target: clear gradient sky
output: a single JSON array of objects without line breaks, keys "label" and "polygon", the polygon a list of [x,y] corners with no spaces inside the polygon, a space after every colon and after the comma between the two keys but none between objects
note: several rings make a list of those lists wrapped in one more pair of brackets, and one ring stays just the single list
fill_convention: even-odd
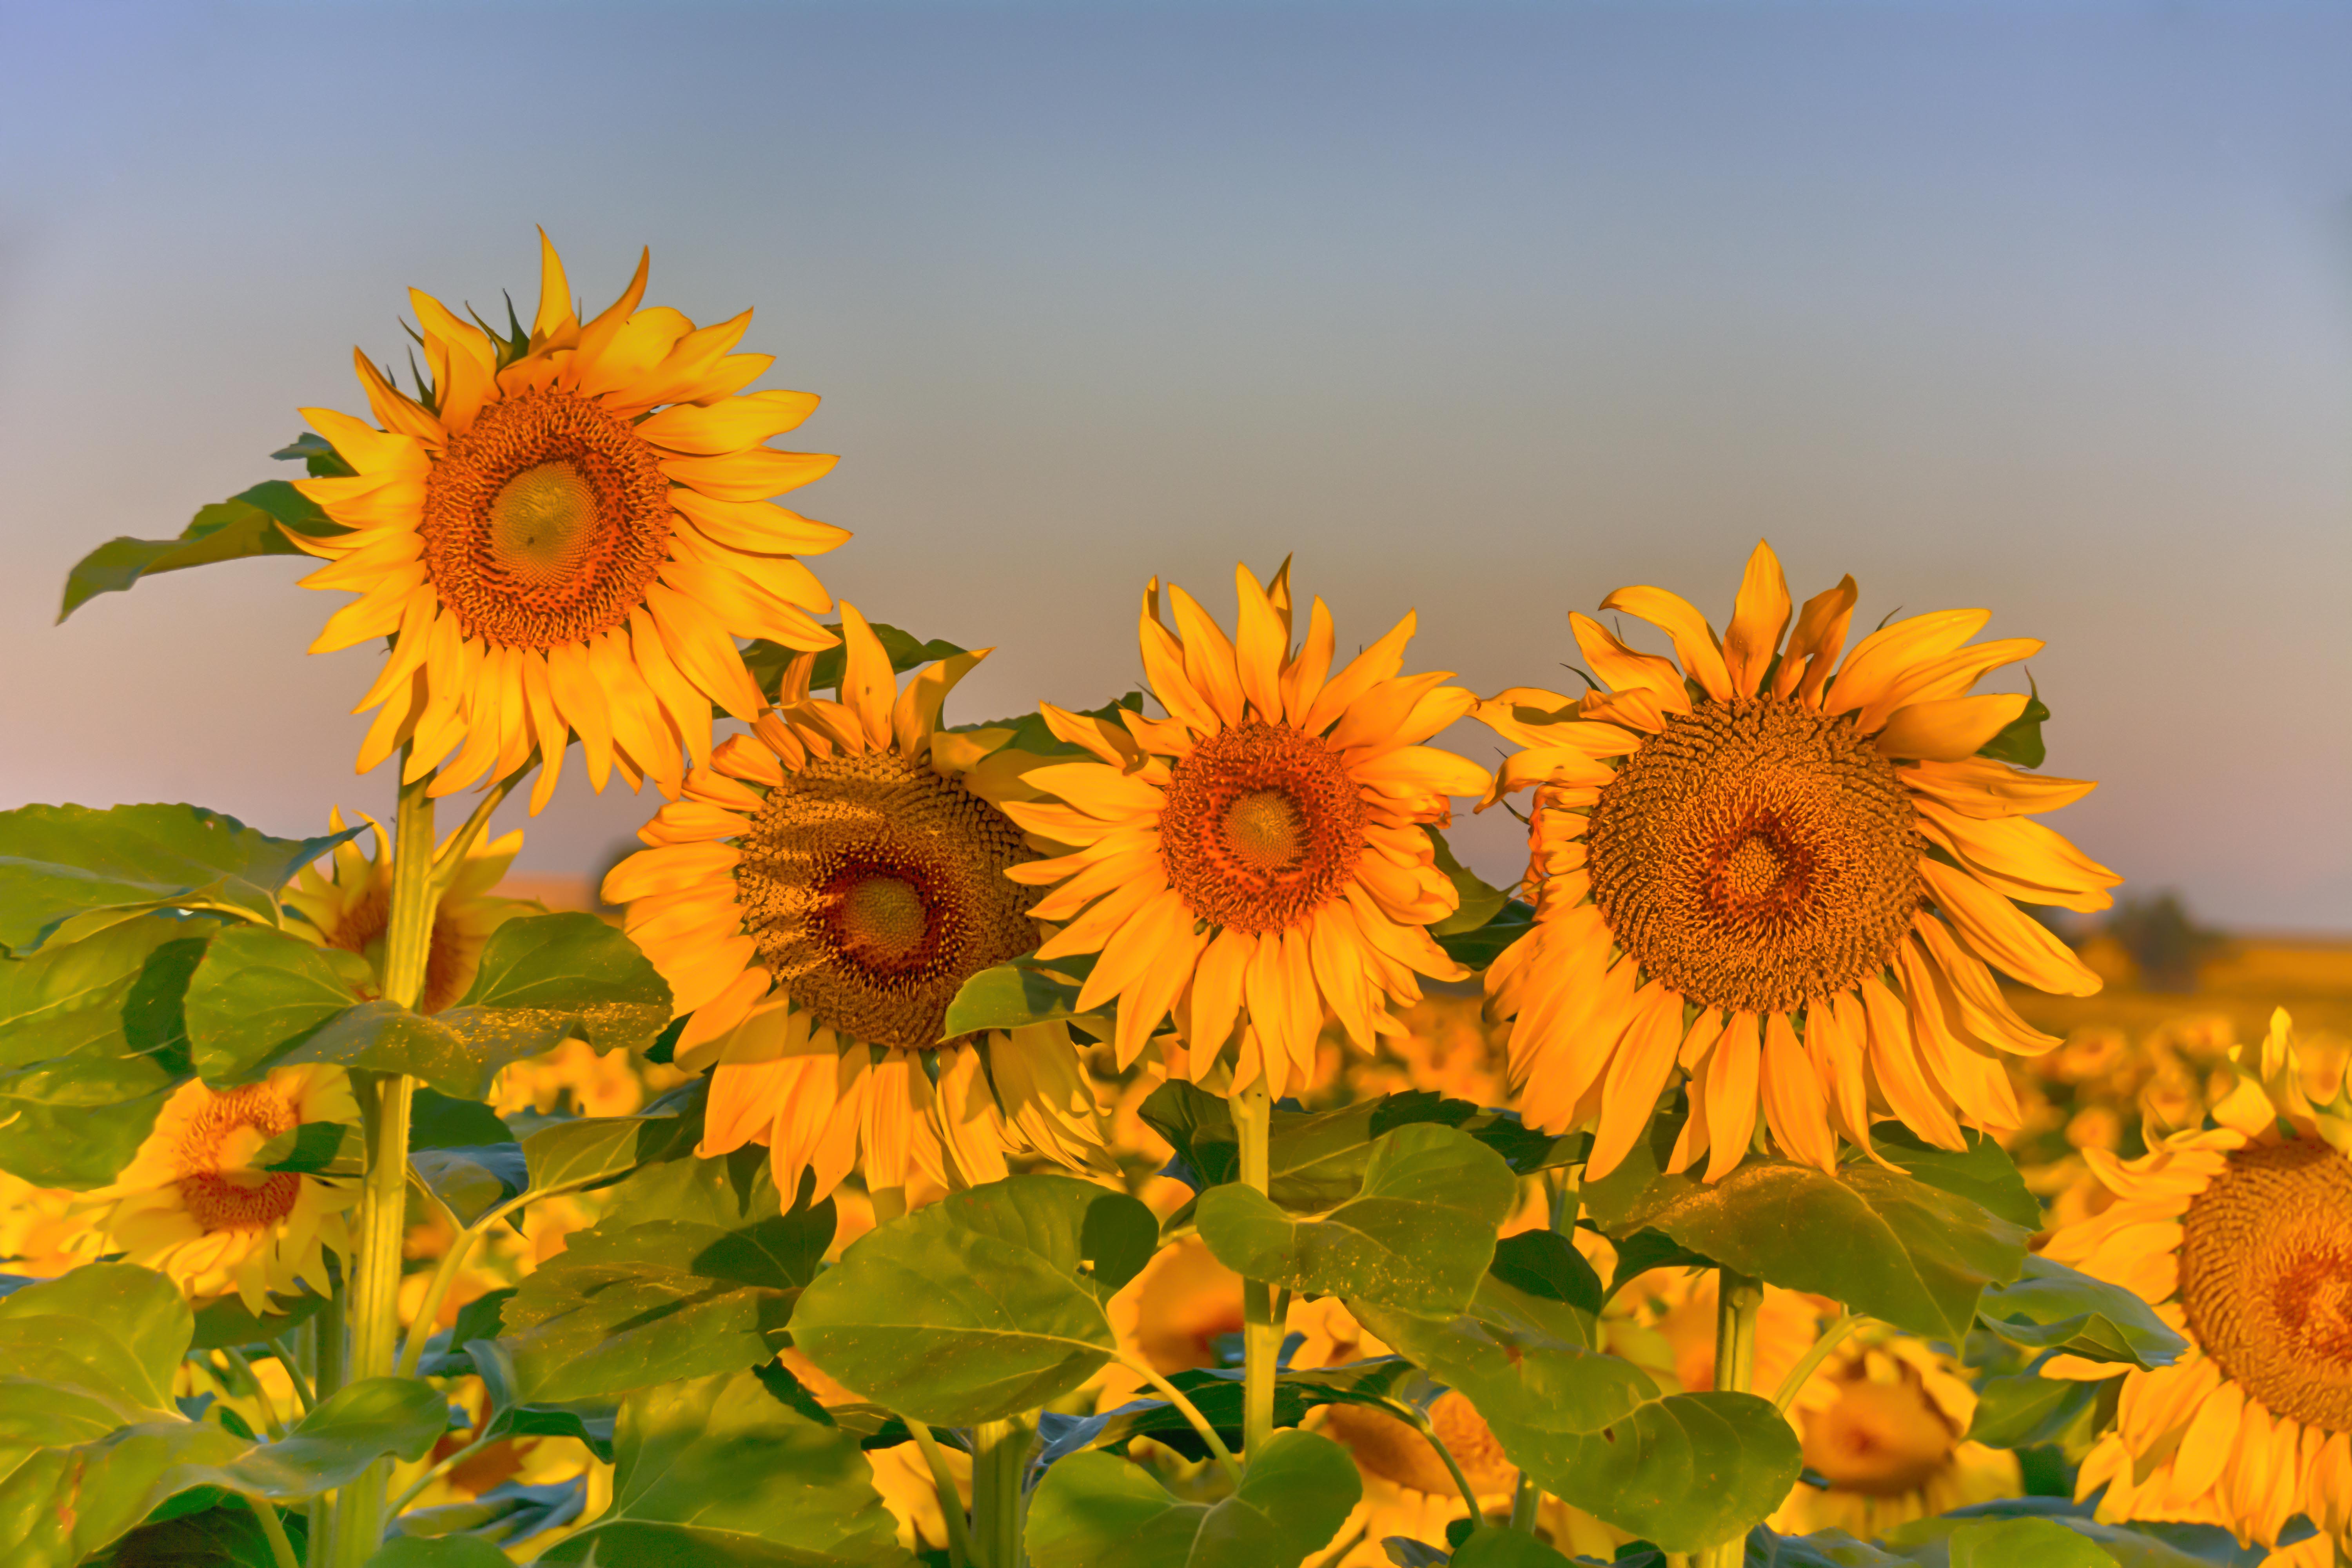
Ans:
[{"label": "clear gradient sky", "polygon": [[[2242,927],[2352,930],[2352,8],[2204,4],[1584,5],[819,4],[0,4],[0,802],[190,799],[287,835],[319,830],[330,803],[384,810],[393,781],[350,772],[375,653],[301,654],[341,596],[297,590],[298,562],[247,562],[159,579],[49,626],[67,567],[108,536],[175,533],[196,506],[269,477],[301,404],[362,409],[348,353],[399,355],[405,287],[529,310],[543,222],[590,307],[609,301],[650,242],[653,300],[707,321],[758,306],[747,346],[780,356],[769,383],[825,395],[799,439],[844,461],[798,504],[858,535],[818,569],[873,617],[998,652],[964,687],[950,719],[1104,700],[1134,681],[1137,595],[1159,571],[1229,612],[1232,563],[1297,554],[1297,581],[1332,602],[1344,644],[1419,609],[1415,667],[1454,668],[1472,686],[1575,685],[1566,616],[1627,582],[1673,586],[1720,618],[1759,534],[1780,548],[1801,596],[1854,573],[1864,616],[1982,604],[1995,636],[2039,636],[2053,771],[2106,781],[2054,823],[2143,888],[2180,887],[2200,913]],[[652,798],[590,797],[578,773],[530,832],[524,868],[586,871],[651,812]],[[1490,875],[1516,870],[1515,824],[1493,812],[1462,835]]]}]

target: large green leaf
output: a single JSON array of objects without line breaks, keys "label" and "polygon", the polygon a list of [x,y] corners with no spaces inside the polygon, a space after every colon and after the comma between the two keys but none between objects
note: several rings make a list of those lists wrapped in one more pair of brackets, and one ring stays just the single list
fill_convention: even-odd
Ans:
[{"label": "large green leaf", "polygon": [[[1077,1386],[1118,1353],[1093,1279],[1079,1277],[1081,1240],[1067,1234],[1074,1209],[1060,1191],[1061,1177],[1014,1177],[931,1205],[871,1231],[802,1294],[791,1325],[794,1345],[825,1372],[868,1400],[936,1426],[959,1426],[1027,1412]],[[1028,1186],[1056,1183],[1035,1203],[991,1193],[992,1188]],[[1108,1231],[1116,1256],[1126,1257],[1122,1226]]]},{"label": "large green leaf", "polygon": [[2103,1404],[2112,1415],[2123,1374],[2099,1383],[2050,1378],[2029,1374],[1987,1378],[1980,1386],[1974,1416],[1966,1436],[1991,1447],[2015,1448],[2067,1443],[2073,1436],[2095,1431],[2105,1424],[2097,1417]]},{"label": "large green leaf", "polygon": [[450,1426],[450,1410],[444,1397],[426,1382],[385,1375],[347,1384],[304,1414],[278,1441],[257,1445],[228,1462],[187,1466],[170,1479],[174,1490],[195,1485],[213,1485],[251,1495],[290,1502],[348,1485],[376,1459],[388,1455],[412,1461],[422,1457]]},{"label": "large green leaf", "polygon": [[496,1545],[477,1537],[460,1534],[439,1536],[394,1535],[366,1561],[365,1568],[510,1568],[512,1560]]},{"label": "large green leaf", "polygon": [[1528,933],[1533,924],[1533,908],[1517,899],[1510,899],[1488,920],[1475,928],[1438,937],[1438,944],[1451,958],[1474,969],[1486,969],[1504,950]]},{"label": "large green leaf", "polygon": [[1286,1429],[1253,1457],[1238,1489],[1213,1504],[1181,1501],[1141,1467],[1098,1450],[1077,1454],[1048,1468],[1029,1506],[1024,1545],[1034,1568],[1292,1568],[1328,1542],[1362,1495],[1360,1475],[1347,1451],[1319,1434]]},{"label": "large green leaf", "polygon": [[194,1318],[178,1287],[160,1273],[123,1263],[85,1265],[52,1281],[25,1287],[0,1300],[0,1448],[42,1447],[97,1438],[119,1426],[164,1418],[173,1411],[172,1381],[193,1332]]},{"label": "large green leaf", "polygon": [[1664,1118],[1611,1174],[1583,1189],[1589,1213],[1613,1237],[1652,1227],[1696,1253],[1784,1288],[1817,1293],[1916,1333],[1954,1342],[1966,1337],[1984,1287],[2017,1279],[2026,1255],[2027,1228],[1997,1216],[1964,1195],[1864,1161],[1845,1166],[1835,1175],[1791,1161],[1751,1156],[1718,1183],[1707,1184],[1696,1173],[1665,1174],[1661,1167],[1676,1129]]},{"label": "large green leaf", "polygon": [[[2033,1518],[1970,1520],[1958,1523],[1944,1539],[1949,1568],[2113,1568],[2116,1559],[2089,1537],[2055,1520]],[[1917,1545],[1929,1539],[1916,1535],[1906,1538],[1906,1543]]]},{"label": "large green leaf", "polygon": [[980,1030],[1017,1028],[1033,1024],[1081,1017],[1076,1004],[1081,984],[1095,961],[1095,954],[1042,963],[1031,957],[1018,958],[975,973],[962,984],[942,1018],[941,1039],[951,1039]]},{"label": "large green leaf", "polygon": [[751,1372],[736,1373],[645,1389],[624,1403],[618,1422],[613,1504],[596,1522],[553,1546],[540,1561],[558,1563],[657,1564],[774,1564],[810,1568],[913,1568],[913,1559],[897,1544],[895,1521],[873,1487],[871,1470],[854,1436],[810,1419],[776,1396]]},{"label": "large green leaf", "polygon": [[271,1062],[271,1066],[326,1063],[346,1068],[415,1077],[449,1095],[478,1096],[508,1058],[484,1057],[437,1018],[422,1015],[383,999],[352,1005],[308,1034]]},{"label": "large green leaf", "polygon": [[1297,1220],[1252,1188],[1237,1184],[1216,1186],[1202,1195],[1196,1216],[1201,1236],[1220,1261],[1249,1279],[1269,1281],[1303,1293],[1337,1295],[1436,1317],[1459,1311],[1466,1305],[1494,1255],[1496,1230],[1507,1216],[1517,1194],[1517,1182],[1503,1159],[1465,1133],[1439,1125],[1417,1122],[1386,1133],[1373,1143],[1359,1194],[1320,1219]]},{"label": "large green leaf", "polygon": [[[208,1494],[197,1491],[177,1498],[89,1562],[86,1568],[277,1568],[277,1560],[253,1507],[244,1499],[220,1495],[184,1512],[177,1511]],[[299,1562],[308,1542],[307,1511],[279,1510],[280,1521]]]},{"label": "large green leaf", "polygon": [[[2014,1162],[1996,1142],[1975,1131],[1963,1132],[1969,1146],[1960,1152],[1934,1147],[1898,1123],[1885,1122],[1873,1129],[1873,1142],[1880,1157],[1928,1184],[1969,1199],[1999,1217],[2031,1231],[2042,1227],[2043,1213],[2041,1201],[2031,1193]],[[1857,1151],[1847,1151],[1849,1163],[1866,1158]]]},{"label": "large green leaf", "polygon": [[1096,1184],[1059,1175],[1040,1174],[1017,1177],[949,1194],[939,1205],[957,1225],[1025,1248],[1068,1275],[1104,1301],[1140,1271],[1158,1248],[1159,1226],[1150,1210],[1138,1200]]},{"label": "large green leaf", "polygon": [[199,1350],[251,1345],[285,1335],[327,1306],[327,1298],[307,1291],[290,1298],[272,1297],[272,1303],[282,1310],[257,1317],[248,1310],[235,1292],[216,1299],[195,1312],[191,1348]]},{"label": "large green leaf", "polygon": [[1450,1558],[1451,1568],[1570,1568],[1571,1560],[1529,1534],[1511,1530],[1486,1528],[1474,1531]]},{"label": "large green leaf", "polygon": [[[1045,1437],[1038,1461],[1042,1466],[1089,1447],[1121,1448],[1138,1436],[1150,1436],[1197,1458],[1207,1455],[1188,1416],[1164,1399],[1144,1398],[1084,1418],[1046,1414],[1040,1433]],[[1404,1383],[1421,1381],[1423,1374],[1402,1357],[1387,1356],[1328,1367],[1279,1372],[1276,1378],[1274,1426],[1298,1426],[1308,1411],[1333,1403],[1387,1407]],[[1240,1369],[1192,1369],[1171,1374],[1169,1381],[1187,1395],[1200,1414],[1234,1447],[1240,1447],[1244,1422],[1244,1390]]]},{"label": "large green leaf", "polygon": [[594,916],[581,912],[562,912],[506,921],[489,936],[472,986],[455,1006],[437,1017],[485,1058],[502,1063],[551,1049],[567,1037],[580,1037],[600,1052],[616,1048],[642,1052],[670,1020],[669,988],[646,957],[624,933]]},{"label": "large green leaf", "polygon": [[835,1215],[830,1202],[781,1215],[773,1212],[735,1227],[688,1219],[655,1219],[634,1223],[625,1204],[604,1225],[572,1236],[565,1251],[528,1276],[501,1312],[519,1397],[540,1403],[587,1400],[663,1383],[759,1365],[780,1349],[796,1295],[809,1282],[834,1233]]},{"label": "large green leaf", "polygon": [[24,1457],[0,1481],[0,1560],[13,1568],[73,1568],[148,1518],[159,1503],[180,1489],[173,1478],[234,1460],[252,1445],[222,1426],[173,1416],[121,1427],[94,1440],[37,1450]]},{"label": "large green leaf", "polygon": [[2172,1363],[2187,1348],[2187,1343],[2136,1293],[2095,1279],[2038,1255],[2029,1255],[2016,1282],[1989,1289],[1978,1303],[1978,1321],[1984,1329],[2011,1342],[2032,1350],[2056,1350],[2095,1361],[2127,1363],[2144,1370]]},{"label": "large green leaf", "polygon": [[625,1174],[648,1161],[674,1153],[679,1139],[680,1119],[674,1114],[607,1118],[583,1118],[557,1122],[534,1130],[522,1140],[521,1148],[531,1187],[541,1190],[561,1186],[586,1186]]},{"label": "large green leaf", "polygon": [[2053,715],[2035,691],[2021,712],[1978,751],[1977,754],[2026,768],[2040,768],[2046,757],[2046,745],[2040,729]]},{"label": "large green leaf", "polygon": [[364,829],[299,840],[273,838],[226,816],[193,805],[153,804],[95,809],[73,805],[30,805],[0,814],[0,944],[20,957],[58,934],[71,941],[140,912],[157,910],[212,910],[274,927],[279,922],[277,894],[298,869]]},{"label": "large green leaf", "polygon": [[288,482],[273,479],[199,510],[179,537],[167,540],[142,540],[122,535],[100,545],[69,571],[58,619],[61,622],[88,600],[101,593],[126,591],[142,577],[233,559],[299,552],[280,531],[279,524],[316,538],[347,531]]},{"label": "large green leaf", "polygon": [[190,1057],[182,1015],[182,994],[218,921],[148,914],[131,919],[77,942],[54,943],[26,958],[0,959],[0,1166],[39,1185],[87,1188],[108,1183],[129,1162],[170,1090],[189,1075]]},{"label": "large green leaf", "polygon": [[243,925],[222,931],[213,941],[188,983],[184,1012],[195,1069],[209,1083],[225,1087],[257,1076],[349,1010],[374,986],[372,967],[360,954],[318,945],[273,929]]}]

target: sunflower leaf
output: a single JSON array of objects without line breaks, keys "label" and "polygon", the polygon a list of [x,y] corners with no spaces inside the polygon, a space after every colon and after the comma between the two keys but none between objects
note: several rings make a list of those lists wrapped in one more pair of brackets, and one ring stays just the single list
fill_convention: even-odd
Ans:
[{"label": "sunflower leaf", "polygon": [[315,538],[346,532],[286,480],[270,480],[199,510],[178,538],[155,541],[120,536],[94,549],[69,571],[58,619],[59,623],[98,594],[126,591],[145,576],[235,559],[301,553],[286,537],[279,525]]},{"label": "sunflower leaf", "polygon": [[[1141,1398],[1087,1417],[1045,1415],[1038,1467],[1048,1467],[1066,1456],[1092,1447],[1122,1447],[1136,1436],[1149,1436],[1191,1458],[1206,1458],[1207,1450],[1185,1415],[1163,1399]],[[1275,1426],[1298,1426],[1308,1411],[1332,1404],[1386,1406],[1401,1384],[1422,1378],[1421,1371],[1402,1357],[1387,1356],[1332,1367],[1281,1372],[1276,1379]],[[1244,1421],[1244,1393],[1242,1370],[1197,1368],[1175,1373],[1169,1379],[1233,1447],[1239,1447]]]},{"label": "sunflower leaf", "polygon": [[1126,1568],[1252,1568],[1299,1563],[1328,1542],[1362,1495],[1361,1479],[1347,1450],[1317,1432],[1281,1430],[1252,1459],[1236,1491],[1213,1504],[1180,1500],[1144,1468],[1103,1451],[1074,1455],[1046,1471],[1029,1506],[1024,1542],[1034,1568],[1090,1568],[1115,1562]]},{"label": "sunflower leaf", "polygon": [[600,1053],[617,1047],[642,1052],[670,1020],[671,998],[666,981],[626,935],[589,913],[563,912],[508,920],[491,932],[473,983],[457,1005],[436,1017],[485,1057],[499,1063],[551,1049],[568,1037],[580,1037]]},{"label": "sunflower leaf", "polygon": [[2016,1282],[1989,1288],[1977,1304],[1977,1323],[1996,1336],[2029,1350],[2054,1350],[2097,1362],[2125,1363],[2146,1371],[2171,1363],[2187,1350],[2187,1342],[2162,1321],[2139,1296],[2040,1256],[2029,1255]]},{"label": "sunflower leaf", "polygon": [[0,814],[0,944],[20,958],[51,940],[76,941],[139,914],[157,910],[214,910],[275,928],[279,922],[278,893],[299,868],[365,829],[296,840],[271,837],[223,815],[188,805],[146,804],[99,808],[33,805]]},{"label": "sunflower leaf", "polygon": [[1515,898],[1508,898],[1491,917],[1474,928],[1435,936],[1440,947],[1455,961],[1475,970],[1486,969],[1504,950],[1530,931],[1533,921],[1533,907]]},{"label": "sunflower leaf", "polygon": [[348,1011],[374,986],[373,969],[361,955],[315,944],[271,929],[236,925],[215,937],[190,979],[184,1008],[195,1069],[208,1083],[222,1087],[254,1079]]},{"label": "sunflower leaf", "polygon": [[976,973],[963,983],[942,1017],[942,1041],[983,1030],[1008,1030],[1039,1023],[1097,1017],[1080,1013],[1076,1005],[1083,981],[1093,966],[1095,954],[1043,963],[1029,955]]},{"label": "sunflower leaf", "polygon": [[306,1290],[290,1298],[271,1298],[278,1310],[257,1317],[247,1310],[239,1297],[233,1292],[220,1298],[195,1311],[192,1351],[257,1344],[286,1334],[325,1307],[329,1298]]},{"label": "sunflower leaf", "polygon": [[1433,827],[1425,830],[1433,847],[1437,868],[1447,876],[1456,890],[1459,902],[1455,913],[1428,928],[1432,936],[1441,938],[1476,931],[1492,921],[1512,900],[1507,891],[1488,884],[1458,863],[1443,834]]},{"label": "sunflower leaf", "polygon": [[2053,716],[2049,708],[2038,698],[2038,691],[2032,695],[2022,712],[1978,750],[1978,755],[2027,768],[2040,768],[2046,757],[2046,747],[2041,733],[2041,726]]},{"label": "sunflower leaf", "polygon": [[1995,1448],[2021,1448],[2061,1442],[2079,1427],[2086,1432],[2097,1429],[2095,1412],[2103,1400],[2113,1402],[2123,1374],[2101,1383],[2046,1378],[2032,1373],[1989,1378],[1982,1383],[1968,1439]]}]

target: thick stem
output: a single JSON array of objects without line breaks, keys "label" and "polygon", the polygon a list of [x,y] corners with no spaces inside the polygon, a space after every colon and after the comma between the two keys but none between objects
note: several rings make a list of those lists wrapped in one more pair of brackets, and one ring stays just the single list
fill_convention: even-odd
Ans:
[{"label": "thick stem", "polygon": [[1528,1472],[1522,1470],[1517,1480],[1509,1524],[1513,1531],[1531,1534],[1536,1531],[1542,1493]]},{"label": "thick stem", "polygon": [[[1762,1294],[1762,1282],[1727,1268],[1718,1269],[1718,1306],[1714,1385],[1717,1392],[1749,1392],[1753,1383],[1756,1332]],[[1745,1537],[1737,1535],[1695,1554],[1696,1568],[1739,1568],[1745,1558]]]},{"label": "thick stem", "polygon": [[972,1535],[982,1568],[1023,1568],[1023,1479],[1035,1426],[1029,1417],[980,1423],[972,1429],[973,1447],[972,1494]]},{"label": "thick stem", "polygon": [[276,1568],[301,1568],[273,1502],[262,1498],[247,1496],[246,1500],[260,1525],[270,1549]]},{"label": "thick stem", "polygon": [[[1274,1287],[1265,1281],[1243,1281],[1244,1372],[1244,1439],[1245,1455],[1254,1458],[1270,1438],[1273,1431],[1276,1368],[1280,1347],[1280,1325],[1276,1317]],[[1234,1091],[1230,1103],[1238,1138],[1241,1182],[1262,1194],[1269,1192],[1271,1101],[1263,1070],[1245,1087]]]},{"label": "thick stem", "polygon": [[247,1359],[238,1349],[225,1346],[220,1352],[239,1379],[251,1384],[267,1429],[273,1439],[282,1440],[286,1435],[286,1429],[272,1398],[257,1375]]},{"label": "thick stem", "polygon": [[950,1568],[973,1568],[974,1553],[962,1498],[935,1436],[928,1425],[911,1417],[903,1417],[931,1474],[945,1523]]},{"label": "thick stem", "polygon": [[[410,1113],[415,1080],[402,1075],[354,1071],[353,1087],[362,1110],[366,1152],[348,1311],[352,1332],[349,1374],[355,1380],[394,1374],[398,1346],[398,1298],[405,1214]],[[415,1007],[423,991],[434,911],[434,810],[429,774],[401,788],[395,827],[391,897],[383,976],[384,999],[404,1007]],[[361,1568],[382,1542],[390,1462],[381,1459],[338,1495],[332,1562],[340,1568]]]},{"label": "thick stem", "polygon": [[[342,1386],[347,1354],[342,1275],[331,1269],[331,1286],[326,1305],[303,1326],[313,1398],[323,1401]],[[309,1534],[305,1558],[311,1568],[327,1568],[331,1562],[333,1495],[326,1494],[309,1500],[308,1508]]]}]

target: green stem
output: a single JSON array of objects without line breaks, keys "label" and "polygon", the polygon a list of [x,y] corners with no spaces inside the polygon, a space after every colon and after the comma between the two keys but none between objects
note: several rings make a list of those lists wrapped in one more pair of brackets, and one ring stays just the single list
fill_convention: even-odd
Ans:
[{"label": "green stem", "polygon": [[432,868],[436,890],[444,890],[454,882],[472,845],[482,836],[493,813],[511,792],[537,765],[535,762],[528,763],[488,789],[463,826],[433,858]]},{"label": "green stem", "polygon": [[1390,1401],[1384,1403],[1391,1412],[1406,1420],[1421,1433],[1435,1451],[1453,1479],[1465,1503],[1474,1531],[1486,1526],[1482,1502],[1455,1458],[1439,1436],[1426,1413],[1413,1405]]},{"label": "green stem", "polygon": [[273,1338],[265,1342],[288,1374],[295,1394],[305,1415],[315,1405],[313,1394],[294,1353],[281,1338]]},{"label": "green stem", "polygon": [[387,1518],[394,1519],[435,1479],[472,1456],[493,1441],[489,1435],[490,1422],[486,1419],[482,1434],[434,1464],[394,1501],[387,1511]]},{"label": "green stem", "polygon": [[1531,1534],[1536,1532],[1542,1494],[1535,1483],[1531,1474],[1523,1469],[1518,1477],[1509,1524],[1512,1531]]},{"label": "green stem", "polygon": [[1023,1568],[1022,1529],[1024,1472],[1034,1429],[1030,1418],[1014,1418],[977,1424],[973,1428],[972,1519],[974,1543],[982,1568]]},{"label": "green stem", "polygon": [[497,1224],[530,1204],[573,1192],[602,1179],[593,1176],[526,1191],[494,1206],[459,1232],[445,1253],[428,1287],[417,1317],[412,1324],[396,1364],[396,1375],[415,1376],[425,1345],[434,1332],[431,1325],[473,1247]]},{"label": "green stem", "polygon": [[1824,1329],[1811,1350],[1786,1374],[1774,1397],[1775,1407],[1784,1415],[1793,1399],[1821,1363],[1858,1325],[1859,1320],[1848,1310]]},{"label": "green stem", "polygon": [[950,1568],[972,1568],[974,1554],[962,1499],[938,1440],[929,1426],[910,1416],[902,1417],[930,1470],[945,1523]]},{"label": "green stem", "polygon": [[282,1440],[287,1433],[272,1399],[261,1384],[246,1357],[236,1348],[224,1347],[220,1352],[240,1378],[253,1386],[255,1397],[259,1405],[266,1428],[273,1439]]},{"label": "green stem", "polygon": [[[1726,1268],[1718,1270],[1718,1305],[1714,1386],[1717,1392],[1749,1392],[1753,1382],[1756,1331],[1763,1291],[1760,1281]],[[1745,1535],[1736,1535],[1694,1554],[1696,1568],[1739,1568],[1745,1558]]]},{"label": "green stem", "polygon": [[277,1568],[301,1568],[273,1503],[264,1499],[248,1495],[245,1499],[252,1510],[268,1541]]},{"label": "green stem", "polygon": [[[331,1286],[326,1305],[303,1326],[313,1397],[323,1402],[342,1385],[345,1357],[344,1290],[341,1273],[331,1270]],[[313,1568],[325,1568],[331,1561],[332,1516],[334,1504],[332,1493],[312,1498],[307,1504],[309,1529],[306,1557]]]},{"label": "green stem", "polygon": [[[356,1380],[394,1374],[398,1352],[398,1300],[406,1202],[410,1113],[415,1081],[404,1075],[353,1071],[352,1085],[362,1111],[367,1160],[353,1247],[352,1282],[348,1308],[352,1331],[349,1374]],[[383,973],[383,998],[404,1008],[415,1006],[423,991],[436,893],[434,879],[434,802],[427,793],[433,774],[401,786],[396,816],[391,893]],[[362,1568],[381,1544],[391,1462],[380,1459],[338,1494],[332,1562],[339,1568]]]},{"label": "green stem", "polygon": [[[1244,1369],[1244,1452],[1254,1458],[1272,1437],[1276,1368],[1280,1346],[1280,1327],[1274,1310],[1274,1288],[1266,1282],[1244,1279],[1243,1285]],[[1262,1194],[1269,1192],[1271,1102],[1263,1069],[1248,1085],[1232,1094],[1231,1107],[1238,1138],[1241,1182]]]},{"label": "green stem", "polygon": [[1130,1357],[1121,1357],[1122,1364],[1141,1377],[1186,1418],[1207,1445],[1229,1480],[1237,1487],[1243,1477],[1234,1457],[1214,1427],[1183,1392],[1141,1360]]}]

